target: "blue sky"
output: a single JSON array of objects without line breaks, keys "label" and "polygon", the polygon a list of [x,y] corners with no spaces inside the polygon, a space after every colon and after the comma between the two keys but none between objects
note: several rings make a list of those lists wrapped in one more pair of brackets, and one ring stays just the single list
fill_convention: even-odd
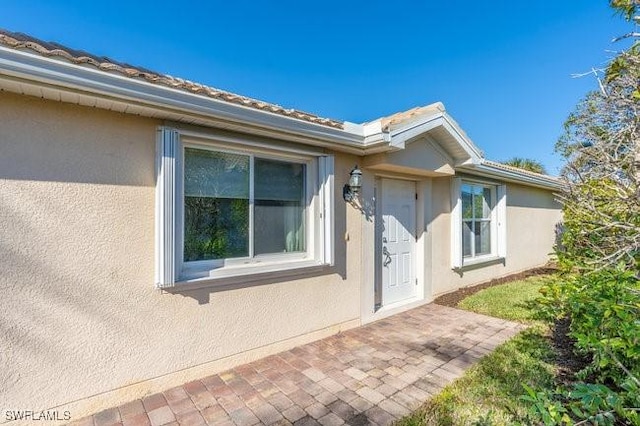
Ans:
[{"label": "blue sky", "polygon": [[0,27],[34,36],[237,93],[324,116],[358,123],[439,100],[490,159],[503,160],[516,155],[540,160],[555,175],[562,162],[552,149],[562,130],[562,124],[581,96],[597,86],[593,77],[574,78],[570,75],[603,66],[622,45],[613,45],[610,39],[629,30],[629,24],[613,13],[606,0],[468,1],[333,1],[313,2],[282,0],[182,2],[142,1],[131,2],[4,0],[0,17]]}]

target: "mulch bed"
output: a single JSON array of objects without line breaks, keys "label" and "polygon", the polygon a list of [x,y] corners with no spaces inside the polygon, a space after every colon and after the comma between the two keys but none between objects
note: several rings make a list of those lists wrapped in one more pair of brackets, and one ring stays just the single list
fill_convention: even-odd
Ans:
[{"label": "mulch bed", "polygon": [[569,385],[576,379],[575,374],[584,368],[589,364],[589,359],[574,352],[575,348],[574,344],[575,340],[568,335],[571,322],[569,318],[557,319],[552,330],[551,339],[553,343],[556,354],[556,364],[558,368],[556,379],[560,384]]},{"label": "mulch bed", "polygon": [[536,268],[499,278],[470,287],[465,287],[453,292],[442,295],[435,299],[434,303],[450,307],[457,307],[458,303],[467,297],[487,288],[502,284],[535,276],[551,274],[557,272],[557,268],[550,266]]}]

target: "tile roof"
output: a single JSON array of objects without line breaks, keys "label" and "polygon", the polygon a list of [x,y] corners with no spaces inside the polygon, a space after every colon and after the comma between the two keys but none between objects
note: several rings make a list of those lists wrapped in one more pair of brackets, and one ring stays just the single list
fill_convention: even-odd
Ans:
[{"label": "tile roof", "polygon": [[374,121],[380,121],[383,130],[388,131],[392,129],[416,120],[426,114],[431,114],[435,112],[445,112],[444,106],[440,101],[432,104],[417,107],[404,111],[398,112],[386,117],[382,117]]},{"label": "tile roof", "polygon": [[507,171],[516,172],[521,174],[528,175],[535,177],[540,177],[549,178],[560,181],[557,177],[545,174],[541,174],[524,169],[485,159],[482,163],[491,167]]},{"label": "tile roof", "polygon": [[90,65],[101,71],[117,73],[128,78],[139,79],[155,84],[232,103],[329,127],[343,129],[343,122],[318,116],[313,114],[293,109],[288,109],[281,106],[224,91],[201,84],[155,72],[148,69],[113,60],[107,57],[94,55],[80,50],[72,49],[54,42],[46,42],[22,33],[11,32],[0,28],[0,46],[26,51],[42,56],[65,60],[71,63],[79,65]]}]

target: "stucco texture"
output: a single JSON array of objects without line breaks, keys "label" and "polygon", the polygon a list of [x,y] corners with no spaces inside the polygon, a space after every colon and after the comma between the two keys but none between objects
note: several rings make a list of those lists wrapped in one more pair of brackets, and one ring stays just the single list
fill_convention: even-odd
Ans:
[{"label": "stucco texture", "polygon": [[435,178],[433,181],[431,227],[433,234],[433,241],[438,241],[433,247],[431,260],[432,276],[432,297],[467,286],[546,264],[549,260],[556,237],[556,225],[562,221],[560,206],[551,191],[509,183],[507,183],[507,255],[504,263],[481,265],[458,272],[451,269],[450,255],[451,247],[451,227],[450,222],[451,200],[451,178]]},{"label": "stucco texture", "polygon": [[[189,375],[174,375],[204,365],[197,373],[215,372],[216,365],[207,366],[212,361],[262,348],[263,354],[276,349],[273,345],[328,328],[352,323],[359,318],[361,238],[360,212],[344,206],[336,179],[336,267],[316,276],[220,291],[204,290],[172,294],[154,290],[154,183],[155,134],[159,121],[9,94],[0,93],[0,263],[3,267],[0,284],[3,307],[0,313],[0,409],[40,409],[74,406],[73,417],[104,407],[99,396],[109,394],[108,405],[140,397],[145,387],[118,396],[118,389],[164,377],[174,377],[161,385],[177,384]],[[336,176],[347,176],[354,159],[337,156]],[[94,397],[93,405],[76,402]],[[147,386],[149,391],[159,391],[158,386]]]}]

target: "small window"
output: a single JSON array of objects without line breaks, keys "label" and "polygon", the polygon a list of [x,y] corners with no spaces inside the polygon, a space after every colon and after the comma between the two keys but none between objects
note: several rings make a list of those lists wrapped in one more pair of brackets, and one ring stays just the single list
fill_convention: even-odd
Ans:
[{"label": "small window", "polygon": [[459,269],[465,266],[477,265],[499,259],[505,259],[507,238],[506,231],[506,185],[494,184],[480,181],[464,180],[460,178],[453,178],[451,188],[452,203],[451,218],[452,241],[451,246],[451,265],[453,269]]},{"label": "small window", "polygon": [[463,256],[466,258],[492,254],[492,220],[493,198],[494,188],[477,184],[463,183],[461,189],[462,211],[462,240]]}]

